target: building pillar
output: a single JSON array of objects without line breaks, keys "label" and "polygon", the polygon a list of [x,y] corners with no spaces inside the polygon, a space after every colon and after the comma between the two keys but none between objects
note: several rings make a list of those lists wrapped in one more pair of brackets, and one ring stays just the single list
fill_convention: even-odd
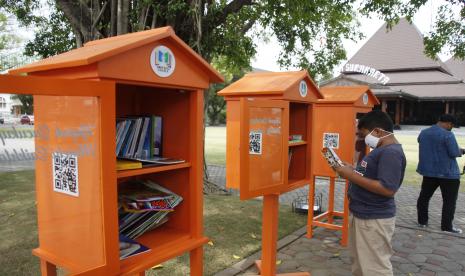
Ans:
[{"label": "building pillar", "polygon": [[387,101],[384,99],[382,99],[381,104],[381,109],[383,112],[387,112]]},{"label": "building pillar", "polygon": [[449,112],[449,101],[446,101],[445,104],[445,113],[448,114]]},{"label": "building pillar", "polygon": [[396,101],[395,118],[395,125],[400,125],[400,101],[398,98]]},{"label": "building pillar", "polygon": [[405,101],[404,98],[401,102],[400,115],[400,123],[404,123],[405,113]]}]

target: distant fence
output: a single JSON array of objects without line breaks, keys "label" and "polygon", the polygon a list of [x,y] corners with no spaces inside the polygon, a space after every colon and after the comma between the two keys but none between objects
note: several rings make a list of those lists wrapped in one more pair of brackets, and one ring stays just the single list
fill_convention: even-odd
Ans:
[{"label": "distant fence", "polygon": [[8,70],[16,68],[33,62],[38,60],[40,58],[36,57],[33,57],[25,56],[21,54],[17,53],[3,53],[5,54],[0,54],[0,73],[4,73]]}]

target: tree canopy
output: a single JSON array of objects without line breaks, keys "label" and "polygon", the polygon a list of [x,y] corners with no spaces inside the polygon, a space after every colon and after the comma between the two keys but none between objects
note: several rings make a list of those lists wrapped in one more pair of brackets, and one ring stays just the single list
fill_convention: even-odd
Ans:
[{"label": "tree canopy", "polygon": [[[0,0],[0,5],[17,16],[24,25],[36,23],[39,27],[35,39],[27,46],[27,53],[48,56],[80,46],[87,41],[120,34],[169,25],[173,27],[177,35],[203,56],[209,62],[220,60],[225,70],[236,72],[249,67],[251,58],[257,53],[253,38],[266,39],[273,33],[282,47],[277,60],[281,66],[285,68],[290,66],[308,69],[315,78],[328,76],[337,63],[347,58],[342,43],[343,39],[357,40],[361,38],[357,17],[361,14],[368,16],[378,16],[389,22],[391,26],[403,16],[410,20],[420,7],[426,4],[428,0],[365,0],[361,1],[351,0],[167,0],[150,0],[48,0],[51,12],[48,18],[35,15],[34,10],[40,8],[42,0]],[[465,58],[465,2],[458,0],[447,0],[441,7],[436,21],[436,25],[432,32],[425,36],[426,52],[433,57],[442,50],[449,51],[458,58]],[[458,15],[451,10],[455,7],[461,9]]]},{"label": "tree canopy", "polygon": [[[28,25],[35,23],[39,26],[35,39],[27,47],[27,54],[37,53],[43,56],[50,56],[80,45],[87,41],[167,25],[171,25],[180,37],[210,62],[219,58],[227,70],[237,71],[250,67],[250,60],[255,54],[254,36],[265,40],[270,33],[274,34],[282,48],[277,61],[284,67],[294,66],[308,69],[314,77],[327,76],[338,63],[347,57],[342,44],[343,39],[357,40],[361,38],[357,18],[360,13],[369,16],[377,15],[393,25],[404,15],[410,20],[420,7],[426,4],[428,0],[366,0],[362,1],[348,0],[260,0],[122,0],[47,0],[51,10],[49,18],[35,15],[33,11],[41,7],[41,0],[0,0],[0,5],[17,16],[23,24]],[[441,6],[434,29],[425,36],[426,53],[433,57],[442,50],[448,51],[458,58],[465,58],[465,2],[458,0],[448,0]],[[458,15],[452,11],[452,7],[459,7],[460,11]]]}]

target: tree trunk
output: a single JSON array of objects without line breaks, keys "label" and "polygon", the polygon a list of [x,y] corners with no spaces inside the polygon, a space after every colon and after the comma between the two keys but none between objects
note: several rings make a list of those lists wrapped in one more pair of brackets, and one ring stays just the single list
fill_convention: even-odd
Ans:
[{"label": "tree trunk", "polygon": [[109,36],[116,36],[117,34],[117,18],[118,4],[118,0],[111,0],[110,15],[110,31]]},{"label": "tree trunk", "polygon": [[76,39],[77,47],[81,47],[83,43],[93,39],[91,28],[92,24],[91,23],[90,13],[87,6],[83,7],[77,1],[65,0],[56,0],[57,6],[63,11],[65,15],[68,19],[75,33]]},{"label": "tree trunk", "polygon": [[131,1],[125,0],[118,0],[117,19],[117,35],[119,35],[128,33],[128,27],[129,7],[129,2]]},{"label": "tree trunk", "polygon": [[147,17],[148,15],[150,5],[145,4],[142,2],[139,4],[143,6],[139,8],[139,14],[138,31],[143,30],[145,29]]}]

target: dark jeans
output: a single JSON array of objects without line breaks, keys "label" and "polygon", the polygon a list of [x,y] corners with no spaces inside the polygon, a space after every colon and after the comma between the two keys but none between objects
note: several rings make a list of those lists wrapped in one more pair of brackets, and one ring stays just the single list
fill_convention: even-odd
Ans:
[{"label": "dark jeans", "polygon": [[441,230],[446,231],[450,231],[453,226],[452,222],[453,222],[456,206],[456,200],[457,200],[460,181],[459,179],[449,179],[429,177],[424,176],[419,197],[417,203],[418,224],[428,225],[428,210],[429,202],[432,196],[436,190],[439,185],[441,192],[443,200],[442,213],[441,226]]}]

